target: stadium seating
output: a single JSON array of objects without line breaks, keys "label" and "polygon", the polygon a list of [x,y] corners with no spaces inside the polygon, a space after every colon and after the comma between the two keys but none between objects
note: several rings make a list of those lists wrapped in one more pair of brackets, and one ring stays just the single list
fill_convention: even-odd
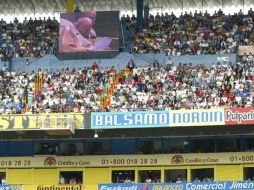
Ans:
[{"label": "stadium seating", "polygon": [[[114,84],[115,88],[111,90],[107,107],[107,111],[124,111],[147,110],[191,109],[225,107],[254,107],[253,77],[254,71],[252,58],[247,58],[244,62],[245,56],[242,62],[232,63],[215,64],[210,67],[206,67],[203,65],[194,66],[185,64],[178,66],[168,64],[164,67],[155,63],[151,66],[138,68],[134,68],[129,72],[119,76],[119,80]],[[30,75],[26,73],[2,72],[0,78],[0,113],[21,113],[25,105],[28,112],[36,113],[45,112],[84,112],[97,111],[102,109],[102,104],[107,92],[110,88],[116,74],[114,68],[108,69],[99,68],[95,63],[91,68],[76,70],[49,71],[34,73]],[[38,83],[38,78],[41,78],[40,88],[36,90]]]},{"label": "stadium seating", "polygon": [[226,64],[215,64],[208,68],[203,65],[195,66],[184,64],[180,66],[176,66],[168,64],[166,67],[162,67],[158,64],[154,63],[152,67],[134,68],[130,76],[121,78],[109,105],[109,110],[120,111],[149,110],[190,109],[225,107],[253,107],[254,100],[253,83],[253,68],[252,57],[246,61]]},{"label": "stadium seating", "polygon": [[[145,21],[145,29],[140,33],[135,33],[136,20],[135,16],[131,17],[127,16],[122,17],[121,22],[121,27],[124,27],[123,31],[127,50],[132,47],[132,53],[151,53],[165,52],[171,55],[182,55],[219,54],[236,53],[238,45],[251,45],[253,37],[252,31],[253,27],[252,19],[254,14],[251,8],[247,15],[243,15],[241,10],[233,15],[226,15],[220,10],[211,15],[206,12],[204,14],[195,12],[194,14],[186,12],[177,18],[174,14],[150,15],[149,19]],[[0,24],[0,29],[1,33],[0,42],[0,58],[23,57],[39,57],[53,52],[53,49],[58,36],[58,22],[54,17],[53,20],[44,18],[39,20],[25,19],[21,24],[16,17],[13,23],[7,23],[1,19]]]},{"label": "stadium seating", "polygon": [[50,18],[46,19],[45,16],[42,20],[41,18],[33,20],[30,18],[29,20],[25,19],[21,24],[16,17],[14,21],[15,22],[7,23],[1,19],[0,24],[0,31],[1,35],[0,39],[0,56],[2,59],[6,59],[14,57],[41,57],[47,54],[52,53],[55,41],[58,35],[58,22],[55,18],[51,19]]},{"label": "stadium seating", "polygon": [[[150,66],[137,67],[134,62],[132,67],[127,68],[126,73],[117,76],[115,68],[99,68],[96,63],[91,68],[38,71],[31,74],[14,72],[2,71],[0,75],[0,114],[16,113],[69,112],[115,111],[189,109],[227,107],[254,107],[253,77],[254,71],[252,54],[244,56],[235,63],[217,63],[210,66],[186,64],[177,65],[169,61],[167,65],[162,66],[156,61]],[[235,53],[238,45],[252,45],[253,37],[253,26],[252,21],[254,13],[250,8],[248,15],[243,15],[241,11],[237,14],[227,16],[220,10],[213,15],[197,13],[192,14],[185,13],[178,18],[173,14],[150,16],[146,23],[148,27],[141,33],[134,33],[135,17],[123,17],[121,20],[127,28],[128,34],[126,34],[134,47],[134,53],[165,52],[169,55],[204,54],[218,54]],[[44,18],[37,20],[25,20],[21,24],[17,19],[12,23],[7,24],[4,20],[0,20],[1,41],[0,57],[4,59],[15,57],[39,57],[51,52],[58,34],[58,21]]]},{"label": "stadium seating", "polygon": [[[145,22],[146,26],[142,33],[136,33],[131,37],[133,40],[133,53],[152,53],[165,52],[171,55],[189,55],[212,54],[224,54],[235,53],[238,45],[251,45],[253,37],[252,28],[253,30],[253,13],[252,9],[249,10],[248,15],[243,15],[241,10],[233,15],[225,15],[220,8],[220,10],[212,15],[206,12],[202,16],[202,13],[195,12],[194,14],[185,12],[178,18],[173,14],[151,15]],[[128,26],[134,26],[136,22],[135,16],[131,18],[127,16],[121,19],[128,23]]]},{"label": "stadium seating", "polygon": [[109,88],[115,75],[115,71],[114,67],[109,69],[101,69],[94,63],[91,68],[87,68],[76,70],[75,69],[71,70],[68,69],[64,70],[39,72],[28,75],[27,73],[2,72],[0,76],[0,114],[22,113],[23,112],[33,113],[76,112],[86,112],[95,111],[101,108],[102,101],[105,94]]}]

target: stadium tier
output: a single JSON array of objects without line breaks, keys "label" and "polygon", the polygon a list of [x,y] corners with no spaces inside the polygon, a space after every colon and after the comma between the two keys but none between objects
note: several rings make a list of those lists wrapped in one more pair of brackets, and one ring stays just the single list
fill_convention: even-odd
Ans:
[{"label": "stadium tier", "polygon": [[0,3],[0,96],[0,190],[175,190],[254,190],[254,65],[253,26],[254,18],[253,3],[249,0],[227,2],[223,0],[210,2],[206,0],[174,1],[165,0],[95,1],[80,0],[30,1],[11,0],[5,3]]}]

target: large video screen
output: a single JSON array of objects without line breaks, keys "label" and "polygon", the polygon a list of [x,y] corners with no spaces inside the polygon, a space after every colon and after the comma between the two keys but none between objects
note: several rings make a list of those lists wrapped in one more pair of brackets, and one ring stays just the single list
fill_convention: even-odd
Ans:
[{"label": "large video screen", "polygon": [[99,12],[88,11],[84,12],[64,13],[63,12],[60,16],[59,43],[59,53],[80,52],[117,51],[118,51],[119,31],[119,11],[103,11]]}]

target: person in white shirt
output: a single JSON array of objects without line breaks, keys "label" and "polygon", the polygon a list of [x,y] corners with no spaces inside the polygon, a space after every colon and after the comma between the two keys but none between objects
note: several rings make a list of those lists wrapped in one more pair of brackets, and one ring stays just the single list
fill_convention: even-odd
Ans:
[{"label": "person in white shirt", "polygon": [[6,179],[4,176],[1,181],[2,186],[3,185],[6,185],[7,184]]},{"label": "person in white shirt", "polygon": [[59,182],[61,184],[65,184],[65,179],[61,174]]},{"label": "person in white shirt", "polygon": [[248,58],[248,62],[251,63],[253,62],[253,56],[251,52],[250,51]]},{"label": "person in white shirt", "polygon": [[145,183],[152,183],[152,179],[148,177],[145,179]]},{"label": "person in white shirt", "polygon": [[132,181],[127,177],[124,181],[124,183],[132,183]]}]

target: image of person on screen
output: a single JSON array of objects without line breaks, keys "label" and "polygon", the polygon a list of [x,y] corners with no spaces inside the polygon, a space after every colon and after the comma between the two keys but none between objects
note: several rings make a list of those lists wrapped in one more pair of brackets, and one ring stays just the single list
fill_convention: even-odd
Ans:
[{"label": "image of person on screen", "polygon": [[63,15],[60,20],[59,41],[59,52],[65,53],[70,52],[77,52],[100,51],[110,51],[111,49],[110,44],[111,46],[112,41],[118,39],[114,37],[108,37],[102,36],[98,37],[94,28],[96,20],[96,12],[91,11],[87,11],[87,12],[67,14]]},{"label": "image of person on screen", "polygon": [[73,23],[65,19],[61,19],[60,24],[60,38],[59,36],[60,44],[60,51],[65,52],[78,52],[93,51],[94,49],[94,40],[96,37],[96,33],[94,29],[93,28],[93,21],[91,18],[87,17],[83,17],[78,19],[75,23]]}]

